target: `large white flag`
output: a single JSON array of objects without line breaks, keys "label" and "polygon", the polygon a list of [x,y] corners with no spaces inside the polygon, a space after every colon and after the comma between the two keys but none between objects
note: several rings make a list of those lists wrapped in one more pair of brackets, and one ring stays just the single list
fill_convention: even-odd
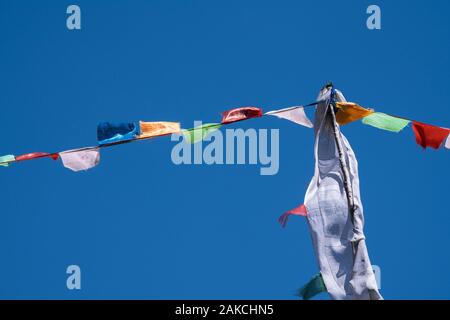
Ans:
[{"label": "large white flag", "polygon": [[296,107],[292,107],[268,112],[264,113],[267,115],[271,115],[288,120],[292,121],[293,122],[307,127],[312,128],[313,126],[312,122],[310,121],[305,113],[304,108],[300,106],[294,106]]},{"label": "large white flag", "polygon": [[94,148],[89,148],[70,150],[59,153],[64,166],[65,167],[72,170],[76,172],[83,170],[87,170],[95,166],[99,163],[100,159],[100,152],[98,147],[92,147]]},{"label": "large white flag", "polygon": [[[333,129],[333,123],[327,102],[318,104],[315,115],[315,173],[306,192],[304,203],[307,210],[306,216],[311,234],[321,274],[327,290],[333,299],[383,299],[378,291],[376,280],[370,261],[363,231],[364,217],[359,188],[358,165],[355,155],[348,141],[338,128],[338,136],[343,148],[344,158],[349,171],[350,187],[353,192],[354,212],[352,219],[344,186],[343,173],[340,166],[339,157]],[[317,100],[326,100],[329,96],[331,90],[327,89],[322,92]],[[346,101],[340,92],[336,92],[337,101]]]}]

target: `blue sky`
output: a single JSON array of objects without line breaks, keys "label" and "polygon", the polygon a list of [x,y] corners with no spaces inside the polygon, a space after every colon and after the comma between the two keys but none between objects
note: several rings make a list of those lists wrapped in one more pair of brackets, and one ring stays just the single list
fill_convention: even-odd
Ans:
[{"label": "blue sky", "polygon": [[[165,120],[182,122],[183,127],[191,127],[194,121],[219,122],[221,110],[253,104],[268,110],[312,102],[321,86],[331,79],[349,100],[382,111],[441,126],[450,127],[448,77],[450,69],[448,1],[237,1],[0,1],[0,122],[0,154],[19,154],[37,151],[59,151],[96,144],[96,124],[101,121]],[[313,171],[313,131],[289,122],[267,117],[231,124],[230,128],[280,129],[280,169],[277,175],[261,176],[257,165],[173,165],[170,155],[174,144],[168,137],[104,150],[100,166],[83,173],[74,173],[48,158],[1,168],[0,253],[0,298],[193,298],[294,299],[293,292],[318,271],[306,222],[295,216],[284,230],[276,223],[279,215],[301,203]],[[450,298],[450,250],[450,208],[448,202],[448,151],[422,150],[415,142],[411,127],[396,135],[354,122],[343,129],[359,160],[362,199],[365,207],[367,241],[372,263],[381,267],[382,294],[388,299]],[[74,2],[82,8],[82,30],[70,31],[66,28],[66,7]],[[69,291],[66,287],[66,266],[77,263],[82,269],[82,290]],[[366,7],[377,3],[382,9],[382,30],[371,31],[366,28]]]}]

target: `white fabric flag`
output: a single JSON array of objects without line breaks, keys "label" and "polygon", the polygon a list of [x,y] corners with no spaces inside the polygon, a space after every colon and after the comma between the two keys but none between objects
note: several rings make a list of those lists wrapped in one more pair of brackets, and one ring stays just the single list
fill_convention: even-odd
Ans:
[{"label": "white fabric flag", "polygon": [[445,147],[448,149],[450,149],[450,134],[449,134],[446,140]]},{"label": "white fabric flag", "polygon": [[276,116],[280,118],[286,119],[296,123],[307,127],[312,128],[313,126],[312,122],[310,121],[305,113],[304,108],[300,106],[294,106],[296,107],[292,107],[273,111],[268,112],[264,113],[267,115],[271,115]]},{"label": "white fabric flag", "polygon": [[78,149],[66,151],[59,153],[64,166],[65,167],[72,170],[76,172],[83,170],[87,170],[99,164],[100,158],[100,153],[99,148],[90,148]]},{"label": "white fabric flag", "polygon": [[[353,223],[350,215],[343,177],[334,135],[332,118],[329,112],[327,101],[318,105],[316,109],[314,126],[315,130],[315,173],[306,192],[304,203],[307,210],[307,220],[320,270],[328,292],[332,299],[383,299],[378,291],[376,280],[367,251],[363,229],[364,220],[362,203],[360,198],[358,168],[357,160],[349,143],[342,133],[338,132],[342,144],[345,161],[348,167],[351,188],[353,192],[353,197],[355,208]],[[327,89],[320,93],[318,100],[328,99],[331,90]],[[345,101],[345,97],[338,91],[336,97],[338,101]]]}]

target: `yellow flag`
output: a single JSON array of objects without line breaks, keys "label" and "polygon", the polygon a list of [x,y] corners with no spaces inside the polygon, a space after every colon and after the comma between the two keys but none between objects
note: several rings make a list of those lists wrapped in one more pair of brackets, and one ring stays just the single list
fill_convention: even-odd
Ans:
[{"label": "yellow flag", "polygon": [[148,138],[158,136],[175,133],[179,133],[181,129],[180,128],[180,123],[174,122],[146,122],[140,121],[140,134],[138,137],[138,139]]},{"label": "yellow flag", "polygon": [[336,115],[336,120],[340,125],[344,125],[354,121],[358,120],[367,116],[373,113],[373,110],[364,108],[360,106],[355,103],[349,102],[337,102],[336,105],[339,110]]}]

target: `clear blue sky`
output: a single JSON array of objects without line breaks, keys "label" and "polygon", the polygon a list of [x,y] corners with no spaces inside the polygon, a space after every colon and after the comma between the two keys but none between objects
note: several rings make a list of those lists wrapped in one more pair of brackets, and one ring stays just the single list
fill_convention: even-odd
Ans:
[{"label": "clear blue sky", "polygon": [[[320,87],[330,79],[352,101],[383,111],[442,126],[450,127],[449,56],[449,1],[244,1],[0,1],[0,154],[19,154],[37,151],[57,151],[96,144],[96,124],[101,121],[165,120],[182,122],[183,127],[191,127],[194,120],[220,121],[220,112],[237,106],[254,105],[270,110],[314,101]],[[236,123],[230,128],[280,128],[280,170],[276,176],[260,176],[258,166],[173,165],[170,156],[174,143],[168,137],[104,150],[100,166],[84,173],[74,173],[48,158],[1,168],[0,253],[0,298],[261,298],[292,299],[294,291],[318,271],[306,222],[295,216],[284,230],[277,224],[277,216],[303,202],[304,193],[313,174],[313,131],[272,117]],[[359,160],[362,198],[365,208],[367,241],[372,262],[382,267],[382,293],[386,299],[450,298],[450,250],[450,207],[448,203],[448,150],[422,150],[415,142],[411,127],[396,135],[354,122],[343,129]],[[66,7],[75,2],[82,9],[82,31],[66,30]],[[66,266],[77,263],[82,269],[82,291],[66,290]],[[377,3],[382,9],[382,31],[369,31],[366,27],[366,7]]]}]

